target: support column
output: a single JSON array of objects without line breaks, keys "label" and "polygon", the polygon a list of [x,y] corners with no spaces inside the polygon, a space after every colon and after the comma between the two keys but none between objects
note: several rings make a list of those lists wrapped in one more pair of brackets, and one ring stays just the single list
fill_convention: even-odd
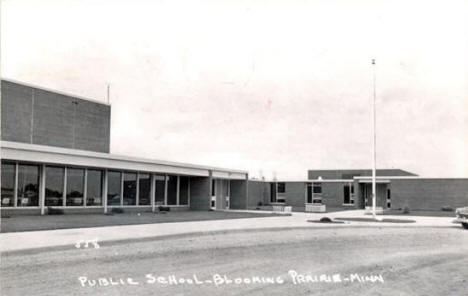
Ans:
[{"label": "support column", "polygon": [[65,207],[66,205],[66,197],[67,181],[67,167],[64,167],[63,182],[63,187],[62,202],[62,206]]},{"label": "support column", "polygon": [[154,214],[155,210],[155,194],[156,190],[155,181],[156,179],[154,174],[150,174],[151,178],[150,192],[150,196],[152,211]]},{"label": "support column", "polygon": [[45,196],[46,176],[46,166],[44,163],[41,167],[40,172],[40,182],[39,201],[40,205],[41,215],[44,215],[45,213]]},{"label": "support column", "polygon": [[87,204],[87,181],[88,177],[87,179],[88,170],[86,167],[84,170],[84,180],[83,197],[83,204],[86,208]]},{"label": "support column", "polygon": [[140,175],[138,171],[136,174],[136,204],[138,207],[139,203],[139,175]]},{"label": "support column", "polygon": [[165,181],[164,196],[164,205],[167,206],[167,202],[168,188],[168,177],[166,173],[165,176]]},{"label": "support column", "polygon": [[18,162],[15,162],[15,176],[14,193],[14,207],[17,207],[18,205],[18,174],[19,166]]},{"label": "support column", "polygon": [[180,176],[177,176],[177,181],[176,196],[176,205],[180,205],[179,199],[180,197]]},{"label": "support column", "polygon": [[104,213],[105,215],[108,211],[107,204],[108,204],[107,200],[108,196],[108,170],[106,169],[102,172],[104,173],[103,180],[102,195],[102,199],[104,207]]}]

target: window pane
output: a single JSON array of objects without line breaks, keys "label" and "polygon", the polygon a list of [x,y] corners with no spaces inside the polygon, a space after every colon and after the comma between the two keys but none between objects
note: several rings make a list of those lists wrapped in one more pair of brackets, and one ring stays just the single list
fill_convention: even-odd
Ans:
[{"label": "window pane", "polygon": [[189,177],[180,176],[180,184],[179,203],[181,205],[188,205],[189,197]]},{"label": "window pane", "polygon": [[211,186],[211,196],[215,196],[216,194],[216,180],[214,179],[212,179]]},{"label": "window pane", "polygon": [[1,207],[10,207],[14,206],[14,196],[15,176],[16,164],[10,163],[2,162],[1,167]]},{"label": "window pane", "polygon": [[270,201],[272,202],[276,202],[276,183],[270,183],[270,194],[271,192]]},{"label": "window pane", "polygon": [[155,204],[158,205],[163,205],[165,200],[165,176],[159,175],[155,175],[155,180],[156,178],[155,185]]},{"label": "window pane", "polygon": [[345,204],[349,204],[350,202],[350,190],[351,190],[349,185],[344,185],[343,189],[344,199],[343,203]]},{"label": "window pane", "polygon": [[121,172],[109,171],[108,174],[108,191],[107,204],[110,205],[120,205],[121,193]]},{"label": "window pane", "polygon": [[39,206],[39,166],[35,165],[31,165],[19,164],[18,169],[18,199],[17,206]]},{"label": "window pane", "polygon": [[84,196],[84,169],[67,168],[67,181],[66,185],[67,189],[66,202],[66,206],[83,206],[84,204],[83,196]]},{"label": "window pane", "polygon": [[321,194],[322,192],[322,187],[320,183],[316,183],[318,184],[313,184],[313,193],[317,194]]},{"label": "window pane", "polygon": [[64,167],[46,167],[46,177],[45,200],[45,206],[63,206],[63,196],[64,174]]},{"label": "window pane", "polygon": [[307,203],[312,203],[312,184],[308,184],[307,189]]},{"label": "window pane", "polygon": [[87,198],[86,205],[89,206],[101,206],[102,204],[102,171],[98,170],[88,170],[87,175]]},{"label": "window pane", "polygon": [[136,184],[137,174],[135,173],[124,173],[124,182],[123,187],[124,185],[123,200],[123,205],[136,205]]},{"label": "window pane", "polygon": [[279,184],[278,182],[278,193],[285,193],[285,184],[284,182],[280,182]]},{"label": "window pane", "polygon": [[149,174],[139,174],[139,205],[150,205],[151,203],[150,199],[151,179]]},{"label": "window pane", "polygon": [[168,197],[167,195],[168,200],[167,201],[168,205],[177,205],[177,176],[168,176]]}]

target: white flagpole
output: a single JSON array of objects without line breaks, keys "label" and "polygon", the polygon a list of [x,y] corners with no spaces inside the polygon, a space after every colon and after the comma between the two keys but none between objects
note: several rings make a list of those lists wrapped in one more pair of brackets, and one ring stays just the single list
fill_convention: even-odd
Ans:
[{"label": "white flagpole", "polygon": [[372,138],[373,136],[372,145],[372,154],[373,158],[372,175],[372,214],[374,219],[376,219],[376,78],[375,63],[375,59],[372,59],[373,73],[373,92],[372,115]]}]

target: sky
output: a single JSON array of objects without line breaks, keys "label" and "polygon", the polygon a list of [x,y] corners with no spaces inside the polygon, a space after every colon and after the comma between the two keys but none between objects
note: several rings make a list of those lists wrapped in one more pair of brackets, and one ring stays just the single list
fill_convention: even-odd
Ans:
[{"label": "sky", "polygon": [[338,169],[371,168],[373,76],[375,72],[376,102],[377,168],[403,168],[425,177],[468,177],[468,1],[329,1],[203,0],[196,1],[20,0],[2,0],[0,76],[106,102],[108,84],[112,109],[111,153],[248,170],[250,177],[287,180],[306,180],[308,169]]}]

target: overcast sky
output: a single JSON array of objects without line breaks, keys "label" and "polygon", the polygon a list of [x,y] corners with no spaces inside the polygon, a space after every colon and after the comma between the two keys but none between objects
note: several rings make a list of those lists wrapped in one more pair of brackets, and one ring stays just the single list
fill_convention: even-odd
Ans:
[{"label": "overcast sky", "polygon": [[2,0],[1,17],[1,73],[5,77],[106,102],[107,83],[111,86],[112,123],[111,146],[112,153],[249,170],[251,177],[258,177],[261,172],[269,180],[276,173],[278,179],[305,179],[307,169],[371,168],[371,138],[372,58],[377,59],[377,166],[381,168],[403,168],[428,177],[468,177],[468,1],[268,1],[264,0],[140,1],[91,0],[86,1],[43,0]]}]

